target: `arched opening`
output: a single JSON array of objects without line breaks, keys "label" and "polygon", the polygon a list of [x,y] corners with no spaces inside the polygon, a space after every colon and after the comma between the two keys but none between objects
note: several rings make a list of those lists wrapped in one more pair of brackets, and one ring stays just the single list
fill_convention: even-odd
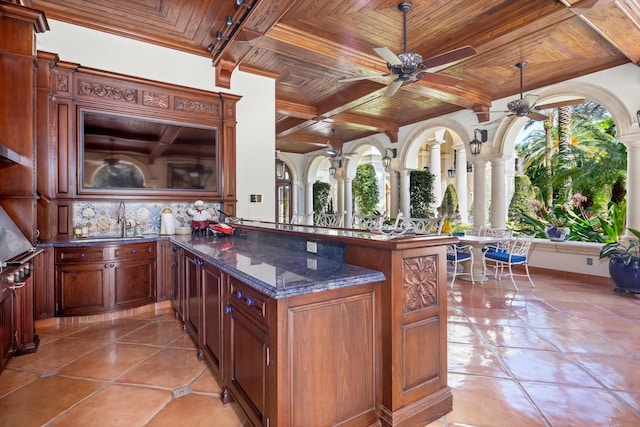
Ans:
[{"label": "arched opening", "polygon": [[275,178],[276,182],[275,186],[276,214],[275,212],[276,222],[283,223],[290,223],[293,213],[293,194],[292,175],[290,170],[286,163],[276,157],[275,164]]}]

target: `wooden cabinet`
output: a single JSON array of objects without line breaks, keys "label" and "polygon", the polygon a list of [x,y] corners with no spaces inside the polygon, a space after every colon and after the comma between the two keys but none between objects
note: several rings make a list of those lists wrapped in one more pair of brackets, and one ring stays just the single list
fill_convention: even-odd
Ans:
[{"label": "wooden cabinet", "polygon": [[172,250],[174,246],[170,241],[161,239],[157,243],[157,260],[158,258],[156,277],[156,291],[157,301],[163,301],[171,299],[172,282],[172,270],[173,252]]},{"label": "wooden cabinet", "polygon": [[183,320],[187,331],[191,334],[199,349],[198,358],[206,357],[214,370],[219,373],[221,367],[223,339],[222,334],[222,319],[223,275],[221,271],[189,251],[184,251],[184,260],[184,315]]},{"label": "wooden cabinet", "polygon": [[100,246],[80,246],[55,248],[55,316],[85,315],[136,307],[155,302],[156,298],[156,242]]},{"label": "wooden cabinet", "polygon": [[224,382],[235,399],[240,403],[253,425],[258,426],[267,425],[268,413],[268,400],[270,392],[268,385],[269,353],[269,325],[265,316],[265,304],[272,301],[234,278],[229,278],[225,325],[225,355]]},{"label": "wooden cabinet", "polygon": [[185,268],[184,263],[184,249],[177,245],[172,245],[171,253],[172,257],[170,264],[171,266],[171,297],[170,295],[172,306],[176,313],[176,317],[182,320],[184,320],[185,307],[184,309],[185,301],[185,283],[184,272]]},{"label": "wooden cabinet", "polygon": [[185,311],[183,320],[187,330],[195,339],[199,346],[199,340],[201,324],[201,292],[200,287],[201,283],[200,276],[200,268],[203,262],[200,258],[190,252],[186,251],[184,256],[185,274],[185,300],[184,307]]},{"label": "wooden cabinet", "polygon": [[210,264],[204,263],[201,267],[201,271],[200,278],[202,282],[201,290],[202,292],[202,323],[200,342],[204,355],[214,369],[220,373],[223,356],[223,309],[223,281],[226,277],[221,271]]},{"label": "wooden cabinet", "polygon": [[14,352],[16,347],[16,325],[14,313],[14,303],[15,297],[14,292],[7,287],[2,287],[0,284],[0,341],[2,356],[0,363],[0,373]]}]

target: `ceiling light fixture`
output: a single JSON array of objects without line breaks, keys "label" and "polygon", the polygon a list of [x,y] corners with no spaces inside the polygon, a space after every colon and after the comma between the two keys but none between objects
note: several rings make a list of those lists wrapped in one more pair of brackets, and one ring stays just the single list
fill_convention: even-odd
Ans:
[{"label": "ceiling light fixture", "polygon": [[[392,159],[395,159],[397,155],[397,149],[393,148],[394,149],[385,148],[385,156],[381,159],[383,166],[385,170],[388,169],[391,163]],[[387,153],[390,151],[393,157],[389,157]]]},{"label": "ceiling light fixture", "polygon": [[[474,139],[469,143],[470,149],[472,155],[476,155],[480,154],[481,150],[482,144],[487,141],[487,130],[483,129],[474,129]],[[478,139],[478,134],[480,135]]]}]

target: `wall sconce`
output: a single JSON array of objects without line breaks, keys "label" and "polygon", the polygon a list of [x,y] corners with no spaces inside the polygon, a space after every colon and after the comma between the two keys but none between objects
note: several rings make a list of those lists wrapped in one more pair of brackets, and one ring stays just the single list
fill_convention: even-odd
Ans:
[{"label": "wall sconce", "polygon": [[[393,148],[394,149],[385,148],[385,156],[381,159],[383,166],[386,169],[384,170],[388,169],[391,163],[392,159],[396,158],[397,154],[397,149]],[[392,157],[389,157],[387,153],[389,153],[387,152],[391,151]]]},{"label": "wall sconce", "polygon": [[636,113],[637,119],[637,121],[640,128],[640,110],[639,109]]},{"label": "wall sconce", "polygon": [[338,168],[339,170],[342,166],[342,161],[340,160],[331,160],[331,166],[329,169],[329,173],[331,177],[335,176]]},{"label": "wall sconce", "polygon": [[276,165],[275,163],[276,171],[276,178],[279,179],[284,179],[285,175],[285,163],[278,157],[278,153],[276,150],[276,160],[275,158]]},{"label": "wall sconce", "polygon": [[453,150],[453,160],[451,168],[447,171],[449,179],[450,178],[454,178],[456,173],[456,162],[457,154],[456,150]]},{"label": "wall sconce", "polygon": [[[474,139],[469,143],[470,149],[472,155],[476,155],[480,154],[481,150],[482,144],[487,141],[487,130],[483,129],[474,129]],[[478,134],[481,136],[478,138]]]}]

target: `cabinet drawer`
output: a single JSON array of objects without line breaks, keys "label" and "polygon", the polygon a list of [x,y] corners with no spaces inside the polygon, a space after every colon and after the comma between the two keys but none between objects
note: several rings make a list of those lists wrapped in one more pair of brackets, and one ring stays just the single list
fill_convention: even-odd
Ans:
[{"label": "cabinet drawer", "polygon": [[108,254],[105,254],[105,248],[98,246],[81,246],[83,247],[63,248],[56,248],[55,253],[55,264],[61,263],[83,261],[101,261],[108,258]]},{"label": "cabinet drawer", "polygon": [[152,243],[147,243],[125,244],[118,246],[113,248],[114,259],[125,259],[143,257],[152,256],[156,256],[156,243],[154,242]]},{"label": "cabinet drawer", "polygon": [[234,278],[230,278],[229,285],[230,293],[228,299],[229,305],[235,309],[239,310],[263,324],[268,325],[268,313],[266,305],[269,298],[263,294],[248,286],[240,282]]}]

